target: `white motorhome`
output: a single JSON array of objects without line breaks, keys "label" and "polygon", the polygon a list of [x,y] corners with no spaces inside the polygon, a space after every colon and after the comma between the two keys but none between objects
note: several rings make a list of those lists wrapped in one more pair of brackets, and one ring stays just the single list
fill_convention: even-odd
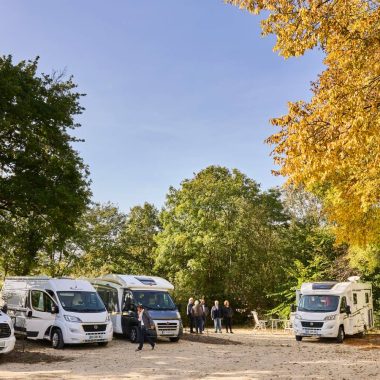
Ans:
[{"label": "white motorhome", "polygon": [[0,312],[0,354],[4,354],[10,352],[14,349],[15,343],[14,329],[13,326],[11,318],[6,314],[6,307],[1,309]]},{"label": "white motorhome", "polygon": [[121,334],[129,338],[132,342],[136,342],[139,338],[139,333],[136,306],[141,303],[149,313],[155,324],[155,329],[149,330],[149,334],[153,337],[167,337],[173,342],[178,341],[183,332],[183,327],[180,314],[169,293],[169,291],[174,289],[173,285],[165,279],[159,277],[126,275],[120,274],[110,274],[99,278],[91,280],[91,282],[98,292],[111,316],[114,332]]},{"label": "white motorhome", "polygon": [[54,348],[63,348],[64,344],[91,343],[96,342],[100,345],[105,345],[112,339],[113,333],[112,323],[102,301],[93,287],[88,281],[64,278],[59,279],[42,276],[40,277],[6,277],[1,293],[2,302],[7,305],[9,315],[14,321],[14,326],[16,333],[21,333],[34,340],[41,339],[50,340]]},{"label": "white motorhome", "polygon": [[347,282],[327,282],[303,283],[298,295],[299,300],[294,318],[293,328],[295,335],[297,341],[301,341],[303,337],[316,337],[335,338],[340,344],[347,335],[364,334],[374,326],[373,296],[371,284],[359,282],[359,277],[355,276],[349,278]]}]

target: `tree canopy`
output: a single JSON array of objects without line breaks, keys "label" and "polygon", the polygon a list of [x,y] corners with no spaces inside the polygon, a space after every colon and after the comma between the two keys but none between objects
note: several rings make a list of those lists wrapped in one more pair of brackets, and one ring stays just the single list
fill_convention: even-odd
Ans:
[{"label": "tree canopy", "polygon": [[64,81],[61,75],[37,74],[38,59],[31,61],[24,61],[14,64],[11,56],[0,57],[0,232],[2,236],[1,246],[3,257],[13,273],[27,274],[36,263],[37,252],[46,243],[46,237],[50,237],[53,244],[58,248],[75,230],[75,224],[88,204],[90,193],[87,167],[73,147],[73,143],[79,141],[68,133],[79,126],[75,121],[75,116],[84,111],[79,102],[81,95],[75,91],[76,86],[70,78]]},{"label": "tree canopy", "polygon": [[326,68],[312,85],[312,99],[308,102],[302,101],[290,102],[288,114],[271,121],[281,130],[266,140],[274,146],[274,159],[280,166],[278,173],[287,177],[289,183],[302,184],[308,190],[321,195],[328,218],[335,226],[338,239],[363,247],[369,244],[379,245],[380,241],[380,40],[380,1],[351,0],[347,1],[319,0],[298,1],[284,0],[227,0],[227,2],[256,13],[267,11],[269,15],[262,23],[263,35],[274,34],[278,37],[274,49],[286,58],[304,54],[308,49],[321,48],[325,54],[324,64]]}]

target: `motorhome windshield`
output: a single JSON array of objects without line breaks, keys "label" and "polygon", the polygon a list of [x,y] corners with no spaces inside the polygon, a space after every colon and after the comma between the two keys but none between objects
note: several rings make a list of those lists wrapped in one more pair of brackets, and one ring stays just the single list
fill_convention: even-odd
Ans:
[{"label": "motorhome windshield", "polygon": [[105,307],[103,303],[96,292],[80,291],[57,291],[58,297],[62,306],[66,311],[82,313],[91,313],[102,312],[106,311]]},{"label": "motorhome windshield", "polygon": [[145,308],[153,310],[176,310],[176,307],[168,292],[162,291],[139,290],[135,290],[133,293],[133,297],[136,304],[141,303]]},{"label": "motorhome windshield", "polygon": [[299,302],[298,309],[299,311],[312,312],[331,312],[336,311],[339,303],[339,296],[325,295],[302,295],[302,296]]}]

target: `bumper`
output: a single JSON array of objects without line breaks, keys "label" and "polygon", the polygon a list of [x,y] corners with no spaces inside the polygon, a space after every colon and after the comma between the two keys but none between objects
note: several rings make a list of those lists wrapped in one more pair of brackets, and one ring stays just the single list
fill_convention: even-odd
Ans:
[{"label": "bumper", "polygon": [[300,321],[295,321],[293,327],[294,334],[298,336],[317,337],[336,338],[338,334],[339,324],[335,321],[324,321],[322,328],[303,327]]},{"label": "bumper", "polygon": [[11,337],[3,339],[0,339],[0,354],[3,354],[11,352],[14,348],[15,344],[15,338],[16,337],[12,336]]},{"label": "bumper", "polygon": [[182,322],[179,320],[156,320],[154,321],[156,328],[156,333],[157,337],[168,337],[166,338],[174,337],[178,337],[182,335],[183,333],[183,329]]},{"label": "bumper", "polygon": [[65,324],[65,328],[62,330],[64,342],[68,344],[92,343],[97,342],[108,342],[112,340],[113,334],[113,329],[112,324],[110,321],[107,326],[105,331],[99,331],[85,332],[83,329],[82,324],[78,323],[69,323]]}]

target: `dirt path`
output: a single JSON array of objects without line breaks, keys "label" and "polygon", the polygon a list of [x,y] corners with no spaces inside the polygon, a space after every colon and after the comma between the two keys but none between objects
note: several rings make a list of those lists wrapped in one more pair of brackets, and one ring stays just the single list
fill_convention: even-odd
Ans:
[{"label": "dirt path", "polygon": [[0,379],[31,379],[35,380],[58,379],[82,380],[115,379],[219,379],[380,379],[380,335],[374,335],[364,339],[351,339],[340,345],[332,341],[307,339],[299,344],[291,335],[269,334],[255,334],[247,330],[236,330],[235,334],[185,335],[184,339],[177,343],[159,341],[153,352],[147,344],[142,352],[135,352],[136,346],[121,338],[115,338],[106,348],[86,345],[67,347],[63,350],[54,350],[45,342],[27,342],[23,353],[20,341],[15,352],[0,358]]}]

